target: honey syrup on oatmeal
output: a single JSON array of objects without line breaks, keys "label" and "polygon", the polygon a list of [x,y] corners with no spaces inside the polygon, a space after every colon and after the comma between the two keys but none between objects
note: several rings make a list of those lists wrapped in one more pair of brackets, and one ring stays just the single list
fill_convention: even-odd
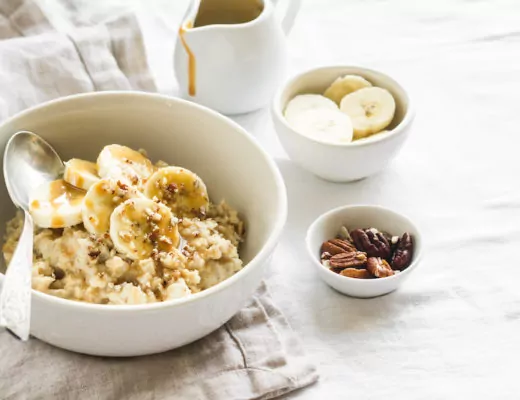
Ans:
[{"label": "honey syrup on oatmeal", "polygon": [[50,201],[54,208],[58,208],[62,205],[67,204],[76,205],[80,203],[83,199],[84,195],[84,191],[75,187],[61,179],[51,182],[50,187]]}]

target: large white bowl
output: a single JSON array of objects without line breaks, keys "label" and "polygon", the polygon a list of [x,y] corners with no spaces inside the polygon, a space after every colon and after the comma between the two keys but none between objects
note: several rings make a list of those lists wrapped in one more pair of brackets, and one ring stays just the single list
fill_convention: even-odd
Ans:
[{"label": "large white bowl", "polygon": [[[0,126],[0,149],[4,148],[9,136],[20,130],[29,130],[39,134],[51,143],[64,159],[75,157],[93,160],[104,145],[115,143],[146,149],[153,160],[162,160],[191,169],[202,177],[214,202],[224,198],[241,213],[247,223],[247,240],[241,248],[240,254],[246,265],[242,270],[222,283],[188,298],[144,305],[98,305],[72,301],[33,291],[32,305],[31,334],[48,343],[73,351],[95,355],[112,356],[131,356],[155,353],[175,348],[197,340],[221,326],[241,308],[260,283],[267,263],[279,238],[285,222],[287,206],[285,187],[281,175],[274,162],[246,131],[230,120],[204,107],[182,100],[159,95],[133,92],[105,92],[78,95],[56,100],[25,111],[6,121]],[[4,233],[6,221],[14,216],[15,210],[7,193],[2,175],[0,186],[0,233]],[[0,273],[0,284],[5,276]]]},{"label": "large white bowl", "polygon": [[[358,180],[375,174],[383,170],[396,155],[410,133],[410,128],[414,118],[414,110],[410,99],[404,88],[392,78],[380,72],[366,68],[353,66],[332,66],[316,68],[296,76],[280,89],[274,98],[271,111],[275,129],[282,144],[288,155],[292,160],[303,168],[324,179],[336,182],[345,182]],[[297,95],[311,93],[322,94],[329,85],[337,78],[349,74],[359,75],[367,79],[375,86],[384,88],[391,92],[396,102],[396,111],[394,119],[388,128],[389,133],[377,134],[365,139],[345,144],[325,143],[303,135],[295,131],[287,122],[283,114],[287,103]]]}]

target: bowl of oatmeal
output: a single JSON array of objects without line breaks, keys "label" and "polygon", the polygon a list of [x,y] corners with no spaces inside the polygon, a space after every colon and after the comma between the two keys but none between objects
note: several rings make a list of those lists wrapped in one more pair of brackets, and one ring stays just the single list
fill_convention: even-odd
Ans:
[{"label": "bowl of oatmeal", "polygon": [[[52,144],[66,162],[63,177],[33,190],[30,208],[35,223],[32,284],[33,288],[31,335],[47,342],[72,351],[105,356],[130,356],[155,353],[175,348],[196,340],[221,326],[242,306],[260,283],[268,259],[275,247],[286,218],[286,193],[281,176],[273,161],[243,129],[218,113],[185,101],[155,94],[106,92],[72,96],[43,104],[12,117],[0,125],[0,143],[4,146],[14,132],[24,129],[36,132]],[[0,185],[0,200],[3,211],[0,221],[3,239],[3,256],[0,271],[4,271],[16,246],[22,222],[10,200],[4,185]]]}]

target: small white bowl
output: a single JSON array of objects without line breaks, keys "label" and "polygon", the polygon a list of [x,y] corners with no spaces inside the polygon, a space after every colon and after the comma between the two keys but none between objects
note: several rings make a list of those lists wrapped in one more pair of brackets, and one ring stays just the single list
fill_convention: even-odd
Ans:
[{"label": "small white bowl", "polygon": [[[312,223],[308,229],[306,239],[306,245],[313,264],[322,280],[341,293],[354,297],[365,298],[380,296],[395,291],[417,267],[421,258],[422,248],[422,239],[418,229],[407,217],[383,207],[366,205],[352,205],[337,208],[323,214]],[[335,237],[342,226],[346,226],[349,230],[372,227],[391,234],[400,236],[405,232],[410,233],[413,239],[414,247],[412,262],[409,267],[395,275],[389,277],[373,279],[361,279],[346,277],[333,272],[320,263],[320,248],[322,243]]]},{"label": "small white bowl", "polygon": [[[409,134],[411,124],[414,118],[414,112],[412,104],[408,95],[403,87],[390,77],[380,72],[361,67],[349,66],[331,66],[313,69],[298,75],[291,79],[275,96],[271,111],[275,129],[284,148],[291,159],[305,169],[326,180],[337,182],[345,182],[358,180],[379,172],[384,169],[395,156]],[[309,93],[322,94],[329,85],[337,78],[348,74],[353,74],[363,76],[375,86],[384,88],[390,91],[396,101],[396,113],[392,124],[387,128],[390,132],[374,135],[368,138],[345,144],[336,144],[320,142],[297,132],[287,123],[283,113],[288,102],[297,95]]]}]

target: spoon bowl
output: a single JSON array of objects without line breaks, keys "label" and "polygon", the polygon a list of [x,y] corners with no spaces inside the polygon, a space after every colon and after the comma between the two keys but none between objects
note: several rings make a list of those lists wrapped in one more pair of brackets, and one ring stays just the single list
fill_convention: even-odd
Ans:
[{"label": "spoon bowl", "polygon": [[10,330],[14,335],[22,340],[27,340],[29,336],[30,323],[31,291],[31,280],[33,249],[33,222],[29,210],[29,204],[31,193],[35,188],[46,182],[54,180],[62,174],[64,165],[56,151],[44,140],[36,134],[26,131],[21,131],[13,135],[8,142],[5,149],[3,167],[6,186],[13,203],[24,211],[24,223],[20,239],[7,270],[0,298],[0,324]]},{"label": "spoon bowl", "polygon": [[54,180],[63,173],[64,165],[58,154],[46,141],[36,134],[26,131],[21,131],[12,136],[5,148],[3,168],[6,185],[9,194],[15,205],[27,211],[29,207],[30,192],[43,183]]}]

